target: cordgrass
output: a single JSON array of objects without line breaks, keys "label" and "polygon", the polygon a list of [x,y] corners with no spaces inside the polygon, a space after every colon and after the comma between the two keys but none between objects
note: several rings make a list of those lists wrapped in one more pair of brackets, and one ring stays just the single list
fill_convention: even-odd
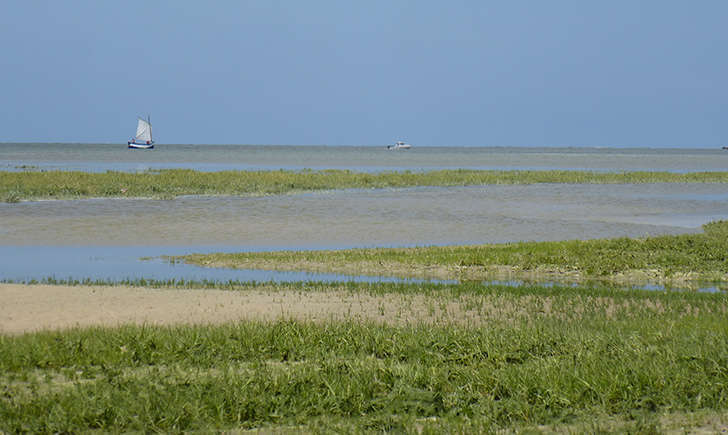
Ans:
[{"label": "cordgrass", "polygon": [[288,251],[194,254],[167,258],[173,261],[180,261],[201,266],[249,269],[298,270],[356,275],[380,275],[408,277],[468,280],[480,280],[497,278],[566,281],[600,280],[618,284],[649,282],[688,285],[707,282],[720,283],[728,282],[728,221],[718,221],[703,225],[703,233],[659,236],[638,239],[626,238],[540,242],[529,242],[468,246],[439,246],[404,248],[379,248],[313,251]]},{"label": "cordgrass", "polygon": [[[481,326],[416,324],[394,325],[378,322],[249,321],[215,326],[130,326],[76,329],[0,337],[0,432],[131,432],[226,431],[258,428],[286,432],[371,432],[394,431],[417,433],[514,431],[549,428],[566,432],[657,432],[670,428],[724,424],[728,405],[728,298],[723,294],[652,292],[611,292],[615,305],[605,303],[603,289],[562,289],[490,287],[472,284],[430,286],[434,303],[479,293],[508,298],[522,315]],[[544,316],[537,307],[547,293],[555,300],[562,316]],[[378,288],[416,292],[419,285],[355,284],[352,289]]]},{"label": "cordgrass", "polygon": [[534,284],[527,284],[515,286],[504,284],[482,283],[475,281],[456,283],[422,282],[418,283],[404,282],[366,282],[346,281],[334,282],[322,281],[264,282],[233,280],[223,281],[203,280],[167,279],[160,280],[140,278],[116,280],[76,279],[63,279],[49,277],[45,279],[22,281],[4,280],[0,282],[12,284],[90,287],[113,287],[118,286],[151,289],[210,290],[224,290],[234,292],[245,292],[250,291],[311,293],[337,291],[378,296],[385,295],[415,295],[459,299],[467,295],[487,296],[502,295],[517,298],[528,296],[547,297],[561,296],[576,299],[580,297],[611,298],[619,303],[638,301],[652,301],[656,297],[663,301],[673,299],[679,301],[689,300],[694,303],[717,300],[728,302],[728,293],[720,292],[688,292],[629,289],[615,285],[560,286],[556,285],[543,286]]},{"label": "cordgrass", "polygon": [[266,195],[321,190],[356,188],[398,188],[420,186],[452,186],[502,184],[568,183],[728,183],[728,172],[697,172],[693,173],[641,172],[605,173],[585,171],[548,171],[446,170],[419,172],[404,171],[398,172],[364,173],[347,170],[295,171],[286,170],[272,171],[235,171],[203,172],[186,169],[172,169],[132,173],[113,171],[102,173],[92,173],[76,171],[44,171],[0,172],[0,201],[17,202],[25,200],[97,198],[120,197],[171,199],[181,195]]}]

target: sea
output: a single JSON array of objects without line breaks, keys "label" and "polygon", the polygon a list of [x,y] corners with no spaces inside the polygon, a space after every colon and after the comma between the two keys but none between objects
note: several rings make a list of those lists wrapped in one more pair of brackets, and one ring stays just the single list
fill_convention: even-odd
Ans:
[{"label": "sea", "polygon": [[[723,183],[673,184],[654,183],[628,185],[543,184],[381,189],[349,189],[260,197],[213,196],[185,196],[170,200],[132,199],[90,199],[0,203],[0,280],[22,282],[49,279],[122,281],[139,279],[237,281],[399,281],[389,276],[362,277],[275,271],[210,269],[167,262],[161,256],[206,252],[338,249],[358,247],[396,247],[644,236],[700,232],[704,223],[728,218],[728,189]],[[125,144],[0,143],[0,171],[32,171],[139,172],[158,169],[188,168],[200,171],[339,169],[371,173],[387,171],[425,171],[443,169],[534,170],[584,170],[602,172],[647,171],[687,172],[728,171],[728,151],[719,149],[530,147],[422,147],[393,151],[380,146],[200,145],[158,145],[152,150],[128,150]]]}]

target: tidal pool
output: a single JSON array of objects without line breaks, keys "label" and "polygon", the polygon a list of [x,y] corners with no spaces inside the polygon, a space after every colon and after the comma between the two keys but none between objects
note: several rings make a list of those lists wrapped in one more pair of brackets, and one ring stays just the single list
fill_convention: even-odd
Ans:
[{"label": "tidal pool", "polygon": [[233,250],[222,246],[175,247],[125,246],[0,246],[0,258],[4,259],[0,277],[1,281],[25,283],[32,281],[57,280],[55,281],[92,280],[115,282],[140,280],[213,281],[219,282],[238,281],[273,282],[295,282],[299,281],[332,282],[352,281],[359,282],[425,282],[417,279],[400,279],[391,277],[353,276],[319,273],[256,270],[220,269],[205,268],[181,263],[171,263],[160,257],[164,255],[189,253],[191,248],[195,252],[219,252]]}]

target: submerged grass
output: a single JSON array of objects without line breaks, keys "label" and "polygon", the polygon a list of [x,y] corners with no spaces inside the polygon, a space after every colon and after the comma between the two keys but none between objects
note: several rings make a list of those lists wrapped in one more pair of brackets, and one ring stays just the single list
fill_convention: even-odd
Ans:
[{"label": "submerged grass", "polygon": [[419,172],[404,171],[400,172],[363,173],[346,170],[298,171],[283,170],[275,171],[237,171],[203,172],[186,169],[171,169],[131,173],[112,171],[104,173],[91,173],[76,171],[14,172],[0,172],[0,200],[7,202],[41,199],[69,199],[103,197],[140,197],[170,199],[180,195],[265,195],[307,191],[353,188],[395,188],[421,186],[453,186],[499,184],[571,183],[692,183],[728,183],[728,172],[705,172],[680,174],[665,172],[639,172],[603,173],[584,171],[548,171],[446,170]]},{"label": "submerged grass", "polygon": [[[91,328],[0,337],[0,432],[162,431],[231,430],[258,428],[311,432],[320,431],[372,432],[391,431],[418,432],[469,431],[549,427],[580,431],[609,430],[660,430],[666,428],[663,416],[697,416],[692,425],[706,424],[698,416],[720,421],[728,409],[728,300],[727,296],[686,293],[612,292],[617,311],[608,310],[602,289],[557,290],[532,287],[512,289],[465,284],[429,287],[428,296],[436,303],[475,294],[488,294],[508,299],[519,314],[507,322],[493,322],[485,326],[416,324],[400,325],[351,321],[312,322],[285,320],[270,322],[249,321],[215,326],[125,326],[114,328]],[[418,292],[419,285],[354,284],[351,290],[398,291]],[[541,316],[546,294],[563,316]]]},{"label": "submerged grass", "polygon": [[533,277],[535,273],[542,279],[574,281],[589,279],[600,279],[615,283],[648,282],[688,284],[692,282],[728,282],[728,221],[716,221],[703,226],[704,233],[660,236],[638,239],[626,238],[545,242],[525,242],[489,245],[403,248],[379,248],[319,251],[290,251],[196,254],[169,258],[173,261],[180,261],[208,267],[231,267],[249,269],[302,270],[334,273],[470,280],[481,280],[506,275],[510,278]]}]

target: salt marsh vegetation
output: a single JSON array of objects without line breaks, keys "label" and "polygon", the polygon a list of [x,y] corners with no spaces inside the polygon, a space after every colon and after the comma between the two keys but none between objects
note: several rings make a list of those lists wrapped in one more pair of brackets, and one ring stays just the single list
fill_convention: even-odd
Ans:
[{"label": "salt marsh vegetation", "polygon": [[454,186],[500,184],[568,183],[728,183],[728,172],[696,172],[692,173],[642,172],[604,173],[599,172],[559,170],[549,171],[458,170],[441,170],[421,172],[397,171],[366,173],[347,170],[261,171],[234,171],[204,172],[187,169],[168,169],[133,173],[114,171],[95,173],[76,171],[44,171],[0,172],[0,201],[15,202],[22,200],[98,198],[121,197],[170,199],[182,195],[269,195],[311,191],[356,188],[399,188],[419,186]]},{"label": "salt marsh vegetation", "polygon": [[702,282],[728,283],[728,221],[718,221],[703,225],[703,233],[659,236],[637,239],[627,238],[541,242],[524,242],[501,244],[466,246],[439,246],[404,248],[382,248],[312,251],[286,251],[194,254],[170,257],[170,261],[181,261],[202,266],[250,269],[296,270],[354,275],[370,275],[467,280],[514,279],[580,282],[587,280],[599,280],[616,284],[651,283],[691,285]]},{"label": "salt marsh vegetation", "polygon": [[[221,286],[244,299],[252,290],[284,298],[290,291],[301,295],[324,294],[333,299],[365,294],[375,298],[367,300],[376,316],[381,305],[385,312],[378,318],[356,318],[249,320],[219,324],[128,324],[117,327],[88,327],[0,336],[0,432],[162,431],[223,431],[253,429],[299,432],[367,432],[398,431],[410,433],[542,430],[569,432],[652,432],[696,429],[718,431],[726,426],[728,405],[728,298],[723,294],[618,291],[595,288],[558,288],[485,286],[472,283],[451,285],[377,284],[268,284],[232,283]],[[175,292],[177,287],[206,291],[213,283],[146,283]],[[388,311],[391,297],[401,302],[402,318]]]}]

